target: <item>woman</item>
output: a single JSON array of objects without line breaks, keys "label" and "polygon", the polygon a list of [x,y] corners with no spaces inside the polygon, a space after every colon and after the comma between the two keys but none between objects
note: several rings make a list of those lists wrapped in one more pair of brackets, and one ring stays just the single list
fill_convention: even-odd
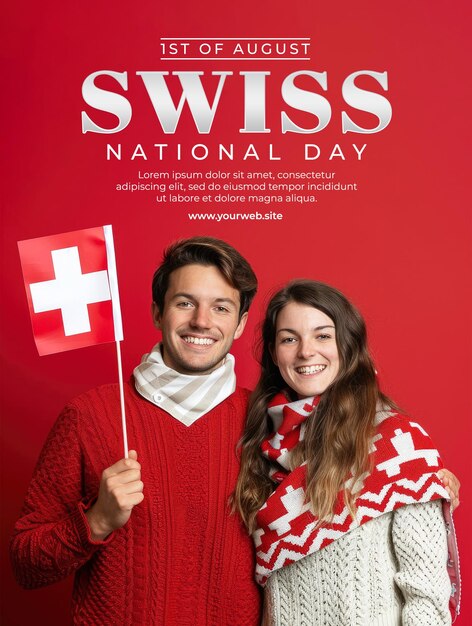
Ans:
[{"label": "woman", "polygon": [[455,547],[451,533],[448,547],[448,529],[452,529],[450,515],[445,523],[442,502],[448,495],[435,473],[441,467],[437,452],[421,426],[399,413],[397,406],[380,391],[373,363],[367,350],[365,323],[357,311],[338,290],[321,283],[298,279],[277,293],[270,301],[262,331],[262,373],[251,402],[242,444],[241,471],[233,500],[255,541],[257,554],[256,579],[265,586],[265,625],[290,626],[309,624],[332,626],[385,626],[405,624],[421,626],[440,626],[452,623],[448,604],[458,610],[458,572],[452,560]]}]

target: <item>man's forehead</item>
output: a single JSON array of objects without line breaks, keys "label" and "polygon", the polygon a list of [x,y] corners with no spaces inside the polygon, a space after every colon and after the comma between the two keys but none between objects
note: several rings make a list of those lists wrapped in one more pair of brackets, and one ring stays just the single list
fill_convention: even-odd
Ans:
[{"label": "man's forehead", "polygon": [[177,297],[181,295],[197,299],[231,301],[239,305],[239,292],[227,280],[220,270],[213,265],[189,264],[175,270],[170,274],[168,288],[166,294],[166,299]]}]

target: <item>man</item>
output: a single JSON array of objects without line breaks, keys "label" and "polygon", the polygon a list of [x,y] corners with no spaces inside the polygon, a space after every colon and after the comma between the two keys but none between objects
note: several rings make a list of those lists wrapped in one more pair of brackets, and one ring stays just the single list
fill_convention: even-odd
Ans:
[{"label": "man", "polygon": [[57,581],[74,572],[73,619],[76,624],[239,626],[259,624],[259,592],[253,580],[253,547],[237,517],[229,512],[228,501],[238,474],[236,447],[246,415],[247,392],[236,387],[233,356],[228,355],[232,342],[242,334],[257,285],[255,274],[245,259],[230,244],[201,236],[175,243],[167,251],[153,279],[153,316],[156,327],[162,331],[162,342],[143,358],[125,392],[129,439],[133,448],[128,458],[115,462],[120,456],[119,394],[116,385],[104,386],[79,396],[67,406],[52,429],[36,467],[20,520],[16,524],[11,550],[16,576],[24,587],[35,587]]},{"label": "man", "polygon": [[231,626],[256,626],[260,619],[260,596],[253,579],[253,548],[236,515],[229,514],[228,499],[234,488],[238,472],[236,449],[246,415],[247,392],[236,387],[233,358],[229,353],[232,342],[242,334],[258,282],[248,262],[226,242],[206,237],[198,237],[171,244],[153,278],[153,316],[156,327],[162,331],[162,343],[144,356],[125,392],[129,440],[134,448],[127,459],[118,460],[122,446],[118,386],[107,385],[78,396],[64,410],[52,430],[40,456],[10,547],[17,580],[28,589],[51,583],[74,573],[73,623],[86,625]]}]

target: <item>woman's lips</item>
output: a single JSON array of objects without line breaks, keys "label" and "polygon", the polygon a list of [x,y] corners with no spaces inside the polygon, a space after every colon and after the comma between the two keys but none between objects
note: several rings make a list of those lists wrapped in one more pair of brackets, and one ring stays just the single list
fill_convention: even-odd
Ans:
[{"label": "woman's lips", "polygon": [[300,374],[305,375],[311,375],[319,373],[323,371],[328,366],[320,364],[318,365],[312,365],[302,366],[295,368],[295,371]]}]

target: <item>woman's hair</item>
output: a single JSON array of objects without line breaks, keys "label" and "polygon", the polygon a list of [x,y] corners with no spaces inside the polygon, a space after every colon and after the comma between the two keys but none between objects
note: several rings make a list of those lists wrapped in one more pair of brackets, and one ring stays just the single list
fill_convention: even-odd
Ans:
[{"label": "woman's hair", "polygon": [[[309,280],[295,280],[276,293],[269,302],[262,328],[260,366],[261,370],[260,379],[252,395],[245,429],[241,442],[241,469],[233,499],[234,509],[240,513],[250,532],[254,531],[256,514],[275,488],[274,482],[269,478],[270,461],[261,454],[261,444],[273,431],[267,412],[268,402],[279,392],[287,387],[271,355],[275,343],[277,316],[286,305],[292,302],[314,307],[333,319],[340,366],[336,378],[322,395],[316,411],[316,419],[307,418],[304,438],[295,449],[292,458],[294,468],[305,460],[307,465],[306,482],[307,500],[321,523],[332,517],[339,492],[344,489],[344,499],[352,514],[355,514],[356,490],[352,486],[360,483],[363,473],[369,470],[368,459],[377,404],[393,407],[393,403],[380,392],[373,363],[367,349],[366,327],[362,316],[340,291],[325,284]],[[351,489],[345,485],[352,474]]]}]

